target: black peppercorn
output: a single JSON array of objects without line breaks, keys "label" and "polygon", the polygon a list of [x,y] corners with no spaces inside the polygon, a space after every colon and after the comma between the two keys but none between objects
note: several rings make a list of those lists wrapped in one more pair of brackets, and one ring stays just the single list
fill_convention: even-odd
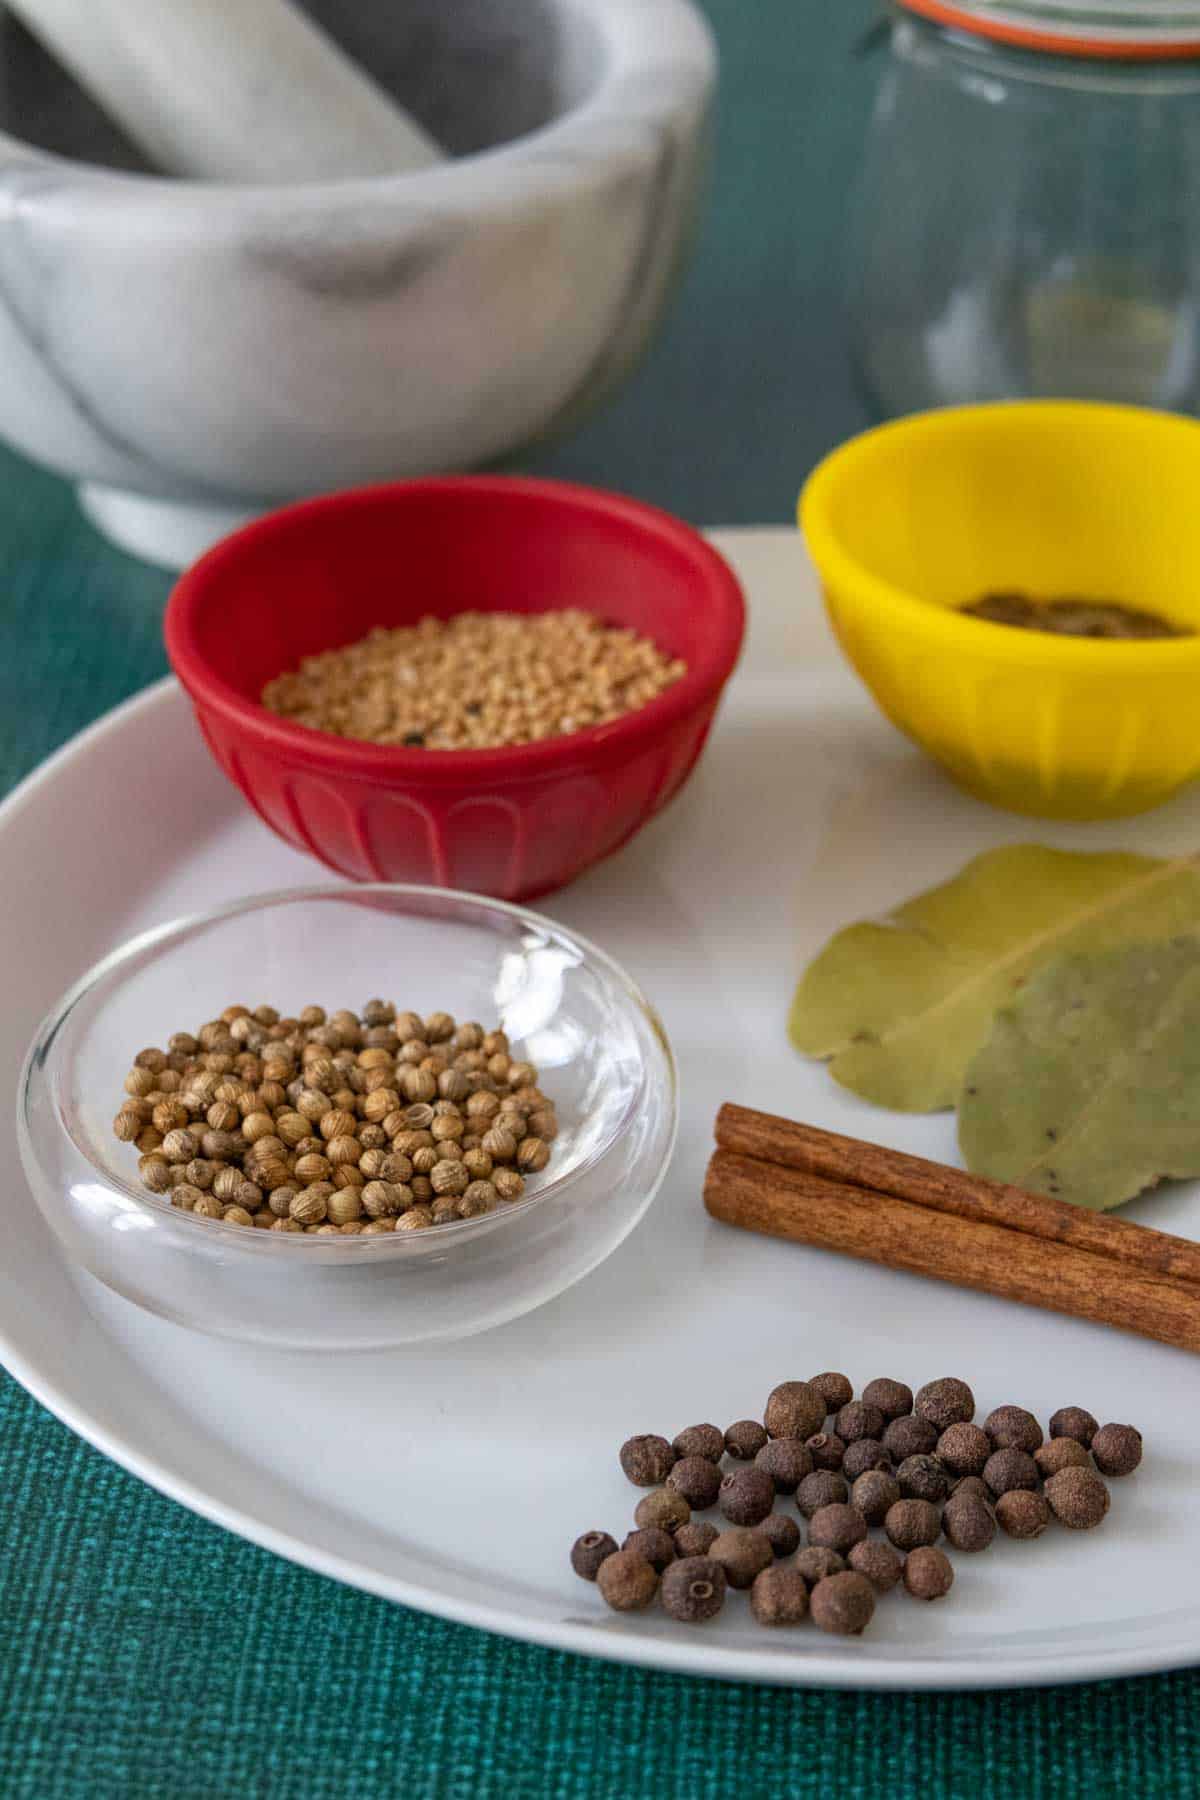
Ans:
[{"label": "black peppercorn", "polygon": [[1065,1468],[1075,1466],[1089,1466],[1089,1453],[1082,1443],[1073,1438],[1063,1437],[1049,1439],[1033,1453],[1035,1463],[1044,1480]]},{"label": "black peppercorn", "polygon": [[719,1428],[711,1424],[701,1424],[686,1428],[675,1437],[672,1446],[677,1458],[700,1456],[717,1463],[725,1452],[725,1437]]},{"label": "black peppercorn", "polygon": [[851,1504],[869,1524],[877,1525],[882,1523],[890,1507],[902,1498],[901,1487],[893,1474],[879,1470],[867,1470],[856,1479],[851,1490]]},{"label": "black peppercorn", "polygon": [[1051,1417],[1049,1427],[1051,1439],[1070,1438],[1089,1448],[1098,1428],[1098,1421],[1085,1409],[1073,1406],[1060,1409]]},{"label": "black peppercorn", "polygon": [[943,1597],[953,1584],[954,1575],[951,1563],[942,1551],[931,1547],[918,1547],[909,1554],[905,1562],[903,1576],[906,1589],[915,1598],[925,1601],[930,1601]]},{"label": "black peppercorn", "polygon": [[676,1548],[670,1533],[658,1527],[649,1527],[635,1530],[627,1535],[622,1545],[622,1550],[634,1551],[643,1557],[660,1576],[665,1568],[676,1559]]},{"label": "black peppercorn", "polygon": [[907,1552],[918,1547],[934,1544],[941,1533],[941,1515],[938,1508],[930,1502],[919,1498],[905,1498],[895,1503],[889,1510],[883,1523],[887,1537],[898,1549]]},{"label": "black peppercorn", "polygon": [[842,1556],[833,1550],[817,1546],[808,1546],[797,1554],[793,1565],[803,1578],[810,1589],[820,1580],[845,1569],[846,1563]]},{"label": "black peppercorn", "polygon": [[945,1499],[949,1486],[949,1479],[945,1469],[937,1458],[926,1455],[908,1457],[900,1466],[896,1473],[902,1497],[938,1503]]},{"label": "black peppercorn", "polygon": [[1091,1469],[1073,1467],[1062,1470],[1045,1483],[1045,1495],[1058,1522],[1072,1529],[1092,1529],[1100,1524],[1108,1511],[1110,1500],[1108,1490],[1100,1476]]},{"label": "black peppercorn", "polygon": [[775,1499],[775,1485],[771,1477],[765,1470],[753,1465],[733,1470],[721,1480],[718,1499],[721,1512],[733,1525],[752,1526],[757,1524],[773,1510]]},{"label": "black peppercorn", "polygon": [[681,1494],[692,1509],[703,1510],[715,1504],[721,1484],[722,1476],[718,1465],[709,1459],[697,1456],[686,1456],[677,1461],[667,1477],[667,1486]]},{"label": "black peppercorn", "polygon": [[880,1440],[884,1427],[884,1418],[878,1408],[868,1405],[861,1401],[852,1401],[838,1411],[834,1423],[834,1428],[838,1437],[848,1445],[863,1439]]},{"label": "black peppercorn", "polygon": [[1018,1489],[1033,1491],[1040,1486],[1040,1478],[1036,1463],[1028,1452],[1016,1449],[997,1450],[989,1457],[983,1472],[983,1478],[991,1492],[996,1496]]},{"label": "black peppercorn", "polygon": [[751,1609],[758,1624],[771,1627],[799,1624],[809,1612],[808,1586],[796,1568],[773,1567],[761,1571],[752,1584],[750,1595]]},{"label": "black peppercorn", "polygon": [[859,1635],[870,1622],[875,1610],[874,1589],[866,1577],[850,1570],[827,1577],[816,1584],[810,1595],[810,1607],[814,1621],[821,1630],[836,1635]]},{"label": "black peppercorn", "polygon": [[869,1382],[863,1390],[861,1398],[864,1403],[875,1407],[881,1412],[885,1421],[889,1421],[912,1414],[914,1397],[910,1387],[903,1383],[889,1378],[881,1378]]},{"label": "black peppercorn", "polygon": [[990,1506],[974,1493],[957,1498],[953,1495],[942,1513],[942,1525],[946,1538],[954,1548],[965,1553],[978,1553],[987,1549],[994,1539],[996,1530],[995,1518]]},{"label": "black peppercorn", "polygon": [[688,1524],[680,1526],[675,1533],[674,1542],[677,1556],[681,1559],[685,1558],[706,1556],[712,1544],[719,1534],[718,1527],[706,1521],[691,1520]]},{"label": "black peppercorn", "polygon": [[857,1439],[846,1447],[841,1472],[850,1483],[869,1470],[879,1470],[891,1472],[893,1466],[891,1458],[877,1439]]},{"label": "black peppercorn", "polygon": [[771,1476],[777,1493],[790,1494],[795,1492],[801,1480],[811,1473],[814,1465],[811,1453],[799,1439],[775,1438],[764,1445],[755,1458],[755,1466],[763,1469]]},{"label": "black peppercorn", "polygon": [[789,1516],[779,1513],[772,1513],[756,1527],[769,1539],[776,1558],[790,1556],[798,1549],[800,1542],[800,1528],[796,1521]]},{"label": "black peppercorn", "polygon": [[595,1580],[602,1562],[618,1548],[615,1540],[609,1533],[597,1530],[584,1533],[575,1542],[572,1548],[570,1558],[573,1571],[582,1578],[591,1581]]},{"label": "black peppercorn", "polygon": [[1048,1527],[1051,1516],[1049,1504],[1042,1494],[1026,1490],[1011,1490],[998,1498],[995,1510],[995,1519],[1008,1536],[1019,1539],[1031,1539],[1040,1536]]},{"label": "black peppercorn", "polygon": [[980,1475],[994,1447],[984,1430],[972,1423],[961,1421],[949,1427],[939,1438],[936,1450],[937,1458],[952,1474],[960,1476]]},{"label": "black peppercorn", "polygon": [[661,1436],[647,1434],[629,1438],[622,1446],[619,1455],[621,1467],[628,1479],[635,1485],[643,1487],[657,1487],[665,1481],[676,1459],[672,1446]]},{"label": "black peppercorn", "polygon": [[663,1607],[670,1617],[684,1623],[699,1623],[714,1617],[722,1609],[726,1591],[726,1573],[721,1564],[708,1557],[694,1556],[677,1560],[665,1571],[661,1586],[661,1598]]},{"label": "black peppercorn", "polygon": [[862,1514],[849,1504],[830,1504],[820,1509],[812,1516],[809,1527],[809,1543],[818,1547],[830,1548],[844,1555],[854,1545],[867,1537],[867,1523]]},{"label": "black peppercorn", "polygon": [[1036,1417],[1026,1409],[1013,1405],[1006,1405],[995,1409],[988,1415],[983,1428],[995,1449],[1016,1448],[1032,1454],[1040,1447],[1044,1440],[1042,1429]]},{"label": "black peppercorn", "polygon": [[651,1565],[637,1551],[621,1550],[608,1556],[602,1564],[596,1578],[601,1594],[611,1609],[618,1611],[643,1610],[651,1604],[658,1587],[659,1577]]},{"label": "black peppercorn", "polygon": [[1097,1467],[1104,1476],[1121,1477],[1132,1473],[1142,1460],[1143,1442],[1141,1432],[1129,1425],[1109,1423],[1101,1427],[1094,1436],[1091,1447],[1092,1456]]},{"label": "black peppercorn", "polygon": [[842,1476],[834,1471],[817,1470],[800,1483],[797,1494],[797,1506],[802,1515],[809,1519],[821,1508],[827,1505],[845,1503],[849,1495],[848,1485]]},{"label": "black peppercorn", "polygon": [[974,1394],[966,1383],[956,1378],[948,1377],[939,1379],[927,1384],[919,1390],[915,1402],[915,1412],[934,1425],[940,1434],[953,1424],[962,1421],[970,1422],[974,1417],[975,1409]]},{"label": "black peppercorn", "polygon": [[664,1487],[645,1495],[634,1510],[635,1523],[642,1528],[657,1527],[672,1533],[681,1525],[687,1523],[690,1517],[690,1508],[680,1493]]},{"label": "black peppercorn", "polygon": [[812,1458],[814,1469],[837,1471],[841,1469],[846,1449],[840,1438],[833,1434],[819,1433],[810,1437],[805,1444]]},{"label": "black peppercorn", "polygon": [[797,1438],[802,1441],[820,1431],[826,1415],[825,1397],[805,1381],[788,1381],[777,1386],[768,1397],[763,1417],[766,1430],[771,1437]]},{"label": "black peppercorn", "polygon": [[770,1541],[760,1530],[734,1527],[721,1533],[710,1547],[709,1556],[723,1567],[729,1585],[737,1589],[748,1589],[758,1573],[774,1561],[774,1553]]},{"label": "black peppercorn", "polygon": [[809,1385],[817,1390],[825,1400],[827,1414],[835,1413],[853,1398],[853,1386],[845,1375],[838,1372],[824,1372],[809,1379]]},{"label": "black peppercorn", "polygon": [[741,1420],[728,1427],[724,1438],[725,1448],[730,1456],[739,1461],[752,1461],[768,1439],[768,1432],[758,1421]]},{"label": "black peppercorn", "polygon": [[914,1414],[891,1421],[885,1429],[882,1440],[883,1449],[898,1463],[913,1455],[930,1454],[935,1450],[939,1435],[938,1428],[929,1421]]},{"label": "black peppercorn", "polygon": [[878,1541],[863,1541],[851,1548],[848,1559],[850,1568],[868,1579],[876,1591],[881,1593],[891,1591],[901,1579],[904,1565],[900,1554],[889,1544]]}]

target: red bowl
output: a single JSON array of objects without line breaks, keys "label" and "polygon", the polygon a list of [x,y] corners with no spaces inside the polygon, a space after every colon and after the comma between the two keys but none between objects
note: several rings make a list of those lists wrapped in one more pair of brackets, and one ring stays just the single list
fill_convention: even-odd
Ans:
[{"label": "red bowl", "polygon": [[[222,541],[183,576],[170,597],[165,622],[166,649],[217,762],[272,830],[349,879],[429,883],[521,900],[557,888],[624,843],[681,788],[703,747],[722,688],[735,666],[744,630],[744,597],[728,565],[693,529],[645,504],[570,484],[518,478],[466,476],[402,482],[318,498],[267,515]],[[643,709],[604,726],[525,746],[474,752],[380,747],[339,738],[281,719],[257,702],[264,683],[310,654],[354,641],[371,629],[468,609],[537,612],[570,605],[636,629],[688,664],[686,675]]]}]

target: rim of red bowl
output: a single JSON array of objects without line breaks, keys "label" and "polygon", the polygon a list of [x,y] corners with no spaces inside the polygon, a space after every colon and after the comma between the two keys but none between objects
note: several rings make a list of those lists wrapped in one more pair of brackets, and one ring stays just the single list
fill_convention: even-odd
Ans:
[{"label": "rim of red bowl", "polygon": [[[694,527],[648,503],[582,484],[543,478],[495,475],[458,475],[371,484],[296,502],[261,516],[221,540],[183,574],[168,599],[163,633],[169,662],[189,694],[281,751],[300,752],[309,763],[364,777],[395,775],[450,781],[481,774],[534,775],[564,756],[603,754],[657,735],[719,693],[735,667],[744,637],[746,610],[742,587],[727,562]],[[706,607],[712,633],[681,679],[643,707],[607,724],[525,745],[446,751],[377,745],[340,737],[283,719],[243,695],[213,671],[198,647],[195,619],[247,546],[334,514],[347,516],[392,496],[435,497],[449,494],[510,495],[604,514],[643,535],[655,535],[685,556],[698,579],[697,600]]]}]

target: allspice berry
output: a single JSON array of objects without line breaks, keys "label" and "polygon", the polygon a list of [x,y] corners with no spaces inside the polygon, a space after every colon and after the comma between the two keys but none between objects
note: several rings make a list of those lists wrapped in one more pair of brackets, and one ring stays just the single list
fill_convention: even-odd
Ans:
[{"label": "allspice berry", "polygon": [[937,1458],[948,1471],[957,1476],[980,1475],[995,1446],[983,1429],[972,1423],[961,1421],[947,1428],[938,1439],[936,1450]]},{"label": "allspice berry", "polygon": [[737,1589],[749,1588],[758,1574],[773,1562],[774,1554],[770,1541],[762,1532],[750,1528],[736,1527],[720,1533],[711,1546],[708,1555],[723,1567],[729,1585]]},{"label": "allspice berry", "polygon": [[866,1577],[851,1569],[820,1580],[811,1591],[809,1603],[814,1623],[825,1632],[836,1635],[859,1635],[871,1621],[875,1608],[874,1588]]},{"label": "allspice berry", "polygon": [[792,1555],[799,1547],[801,1534],[799,1524],[789,1516],[774,1511],[755,1528],[762,1532],[771,1544],[776,1559]]},{"label": "allspice berry", "polygon": [[991,1506],[993,1498],[991,1491],[981,1476],[972,1475],[959,1478],[952,1485],[949,1498],[954,1501],[961,1501],[969,1497],[974,1497]]},{"label": "allspice berry", "polygon": [[601,1564],[596,1579],[601,1594],[610,1608],[621,1612],[643,1610],[650,1605],[658,1588],[659,1578],[653,1567],[635,1550],[619,1550],[605,1559]]},{"label": "allspice berry", "polygon": [[811,1378],[808,1385],[816,1389],[825,1401],[827,1414],[835,1413],[853,1399],[853,1386],[844,1374],[837,1372],[824,1372]]},{"label": "allspice berry", "polygon": [[664,1487],[655,1490],[644,1496],[635,1509],[634,1518],[638,1527],[644,1528],[657,1527],[671,1533],[690,1520],[690,1507],[681,1494],[672,1489]]},{"label": "allspice berry", "polygon": [[930,1601],[943,1597],[953,1585],[954,1575],[951,1563],[942,1551],[931,1547],[918,1547],[906,1557],[903,1574],[904,1584],[908,1592],[916,1599]]},{"label": "allspice berry", "polygon": [[794,1567],[777,1566],[764,1569],[754,1580],[750,1594],[751,1609],[758,1624],[770,1627],[790,1626],[801,1623],[809,1612],[809,1590],[803,1577]]},{"label": "allspice berry", "polygon": [[803,1516],[810,1519],[823,1507],[832,1504],[845,1504],[849,1497],[849,1486],[840,1474],[826,1470],[816,1470],[800,1483],[797,1493],[797,1506]]},{"label": "allspice berry", "polygon": [[684,1456],[676,1462],[668,1475],[666,1485],[681,1494],[693,1510],[704,1510],[715,1504],[722,1481],[721,1470],[715,1462],[701,1456]]},{"label": "allspice berry", "polygon": [[826,1401],[824,1395],[806,1381],[783,1382],[770,1393],[764,1411],[763,1422],[770,1437],[798,1438],[802,1441],[820,1431],[826,1415]]},{"label": "allspice berry", "polygon": [[884,1521],[885,1534],[897,1549],[907,1552],[919,1547],[933,1544],[941,1534],[942,1524],[939,1508],[926,1500],[908,1497],[897,1502],[889,1509]]},{"label": "allspice berry", "polygon": [[1028,1452],[1012,1448],[995,1451],[989,1458],[984,1468],[983,1478],[991,1492],[996,1496],[1019,1489],[1034,1491],[1040,1486],[1040,1478],[1036,1463]]},{"label": "allspice berry", "polygon": [[1098,1428],[1098,1421],[1085,1409],[1073,1406],[1060,1409],[1050,1418],[1049,1429],[1051,1439],[1070,1438],[1089,1448]]},{"label": "allspice berry", "polygon": [[1110,1500],[1108,1489],[1099,1475],[1089,1468],[1072,1467],[1063,1470],[1051,1477],[1045,1484],[1045,1496],[1056,1519],[1070,1529],[1092,1529],[1100,1524],[1108,1511]]},{"label": "allspice berry", "polygon": [[740,1461],[752,1461],[768,1440],[768,1432],[760,1422],[751,1420],[741,1420],[730,1426],[724,1436],[725,1451],[733,1458]]},{"label": "allspice berry", "polygon": [[1040,1536],[1048,1527],[1051,1517],[1051,1508],[1042,1494],[1026,1490],[1012,1490],[1000,1496],[996,1503],[995,1516],[998,1524],[1011,1537],[1019,1539],[1032,1539]]},{"label": "allspice berry", "polygon": [[1104,1476],[1122,1477],[1131,1473],[1137,1468],[1142,1458],[1143,1442],[1141,1433],[1131,1425],[1109,1423],[1103,1426],[1096,1432],[1091,1445],[1092,1456],[1097,1467]]},{"label": "allspice berry", "polygon": [[621,1547],[625,1551],[632,1550],[644,1557],[659,1575],[676,1559],[676,1549],[671,1534],[657,1527],[634,1530],[627,1535]]},{"label": "allspice berry", "polygon": [[833,1574],[842,1572],[846,1566],[845,1560],[839,1553],[827,1548],[816,1546],[808,1546],[797,1554],[792,1565],[802,1576],[810,1590],[821,1580]]},{"label": "allspice berry", "polygon": [[995,1449],[1015,1448],[1034,1453],[1045,1440],[1040,1424],[1034,1415],[1025,1409],[1014,1405],[1005,1405],[993,1410],[985,1420],[983,1428]]},{"label": "allspice berry", "polygon": [[836,1434],[848,1446],[859,1440],[869,1439],[877,1441],[881,1438],[885,1423],[882,1413],[876,1408],[861,1401],[852,1401],[838,1411],[833,1426]]},{"label": "allspice berry", "polygon": [[775,1438],[762,1447],[754,1459],[755,1466],[764,1470],[771,1476],[777,1493],[793,1494],[803,1479],[814,1470],[812,1454],[799,1439]]},{"label": "allspice berry", "polygon": [[973,1420],[975,1412],[975,1400],[971,1388],[958,1378],[946,1377],[927,1384],[918,1391],[915,1402],[915,1411],[921,1417],[926,1419],[937,1428],[939,1434],[956,1422]]},{"label": "allspice berry", "polygon": [[942,1512],[942,1527],[947,1539],[956,1550],[970,1554],[979,1553],[987,1549],[996,1537],[996,1523],[991,1507],[974,1493],[958,1498],[952,1496]]},{"label": "allspice berry", "polygon": [[841,1469],[845,1455],[846,1448],[841,1439],[831,1433],[817,1433],[806,1440],[805,1447],[809,1452],[815,1469],[837,1471]]},{"label": "allspice berry", "polygon": [[809,1543],[818,1547],[832,1549],[844,1555],[847,1551],[867,1537],[867,1523],[862,1514],[849,1504],[834,1504],[821,1508],[812,1516],[809,1527]]},{"label": "allspice berry", "polygon": [[938,1503],[945,1499],[949,1488],[949,1479],[946,1470],[937,1458],[927,1455],[907,1457],[895,1474],[903,1497]]},{"label": "allspice berry", "polygon": [[1089,1453],[1082,1443],[1073,1438],[1063,1437],[1049,1440],[1033,1452],[1035,1463],[1044,1480],[1068,1467],[1090,1466]]},{"label": "allspice berry", "polygon": [[878,1439],[865,1438],[854,1441],[846,1447],[841,1470],[845,1479],[852,1483],[863,1473],[873,1470],[893,1471],[892,1460]]},{"label": "allspice berry", "polygon": [[732,1470],[720,1481],[718,1499],[720,1510],[731,1523],[738,1526],[754,1526],[767,1517],[774,1507],[776,1490],[773,1479],[767,1471],[755,1465]]},{"label": "allspice berry", "polygon": [[674,1619],[686,1623],[701,1623],[717,1615],[724,1604],[727,1583],[725,1570],[719,1562],[705,1556],[689,1556],[675,1561],[665,1570],[661,1585],[662,1608]]},{"label": "allspice berry", "polygon": [[854,1546],[849,1553],[848,1562],[851,1569],[867,1578],[877,1593],[890,1592],[902,1578],[904,1562],[900,1555],[890,1544],[879,1541],[865,1540]]},{"label": "allspice berry", "polygon": [[573,1571],[582,1578],[591,1581],[596,1580],[600,1566],[607,1557],[615,1553],[618,1547],[614,1538],[607,1532],[595,1530],[582,1534],[575,1542],[572,1548],[570,1558]]},{"label": "allspice berry", "polygon": [[892,1421],[886,1427],[881,1441],[883,1448],[898,1465],[910,1456],[933,1453],[940,1435],[937,1427],[928,1420],[913,1414]]},{"label": "allspice berry", "polygon": [[881,1378],[869,1382],[863,1390],[861,1397],[863,1403],[874,1407],[882,1414],[885,1421],[891,1421],[912,1414],[914,1399],[913,1392],[906,1384],[889,1378]]},{"label": "allspice berry", "polygon": [[712,1544],[719,1534],[718,1528],[709,1522],[692,1519],[685,1525],[678,1527],[674,1535],[675,1550],[679,1559],[706,1556]]},{"label": "allspice berry", "polygon": [[881,1525],[890,1507],[903,1497],[898,1481],[890,1472],[879,1470],[867,1470],[856,1479],[851,1490],[851,1504],[870,1525]]},{"label": "allspice berry", "polygon": [[725,1450],[725,1436],[719,1428],[709,1423],[687,1427],[673,1439],[672,1447],[678,1459],[699,1456],[704,1457],[713,1462],[719,1462]]},{"label": "allspice berry", "polygon": [[656,1487],[664,1483],[676,1460],[676,1454],[665,1438],[651,1433],[630,1438],[622,1446],[619,1453],[621,1468],[632,1484],[644,1487]]}]

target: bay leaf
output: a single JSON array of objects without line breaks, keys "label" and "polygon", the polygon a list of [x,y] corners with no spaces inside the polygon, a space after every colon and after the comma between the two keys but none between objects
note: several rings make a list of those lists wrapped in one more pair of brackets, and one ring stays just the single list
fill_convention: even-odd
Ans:
[{"label": "bay leaf", "polygon": [[1200,1175],[1200,941],[1191,937],[1086,955],[1065,955],[1044,965],[995,1017],[988,1040],[969,1062],[959,1106],[960,1145],[969,1169],[1092,1209],[1107,1211],[1163,1178]]},{"label": "bay leaf", "polygon": [[835,935],[804,972],[795,996],[788,1029],[798,1050],[829,1061],[834,1079],[870,1101],[898,1110],[923,1113],[955,1104],[968,1062],[986,1037],[993,1016],[1035,969],[1064,951],[1092,951],[1172,937],[1200,924],[1200,870],[1194,857],[1165,860],[1119,852],[1078,853],[1022,844],[985,852],[971,860],[956,877],[909,900],[879,921],[854,924]]}]

